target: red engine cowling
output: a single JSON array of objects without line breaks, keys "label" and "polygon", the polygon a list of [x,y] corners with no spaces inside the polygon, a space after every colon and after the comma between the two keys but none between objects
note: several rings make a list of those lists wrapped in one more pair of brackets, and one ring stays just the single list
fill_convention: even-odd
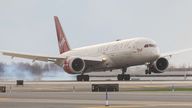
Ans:
[{"label": "red engine cowling", "polygon": [[84,60],[83,60],[80,58],[70,57],[72,58],[68,58],[68,59],[64,61],[64,67],[63,68],[67,73],[72,74],[78,74],[84,71],[85,67],[85,63]]},{"label": "red engine cowling", "polygon": [[162,57],[158,59],[152,64],[151,70],[152,68],[152,72],[157,73],[163,73],[167,68],[169,64],[168,60],[165,58]]}]

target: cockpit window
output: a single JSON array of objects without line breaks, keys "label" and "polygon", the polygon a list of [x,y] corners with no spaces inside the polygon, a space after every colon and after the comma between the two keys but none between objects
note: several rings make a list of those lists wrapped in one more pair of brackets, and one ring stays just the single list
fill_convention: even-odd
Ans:
[{"label": "cockpit window", "polygon": [[145,43],[144,48],[152,47],[156,47],[156,45],[154,44],[146,44]]}]

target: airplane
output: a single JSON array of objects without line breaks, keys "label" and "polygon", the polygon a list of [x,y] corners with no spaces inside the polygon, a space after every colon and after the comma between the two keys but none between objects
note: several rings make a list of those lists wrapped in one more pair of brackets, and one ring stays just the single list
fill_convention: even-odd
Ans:
[{"label": "airplane", "polygon": [[118,40],[111,42],[94,45],[82,47],[80,48],[71,49],[61,25],[59,20],[57,16],[54,16],[56,30],[59,49],[60,54],[56,56],[38,55],[22,53],[6,51],[0,51],[2,55],[11,56],[12,58],[16,57],[20,58],[31,59],[33,62],[36,61],[52,62],[63,68],[65,72],[69,73],[70,74],[78,74],[77,77],[77,81],[88,81],[90,80],[89,75],[86,75],[86,73],[93,72],[110,71],[118,69],[122,69],[122,74],[118,74],[117,79],[119,81],[126,81],[130,80],[130,74],[126,74],[127,70],[128,67],[140,65],[146,65],[147,69],[145,70],[145,74],[158,73],[162,73],[168,68],[169,64],[169,58],[174,55],[183,52],[192,50],[191,48],[172,52],[163,54],[161,54],[159,48],[154,40],[147,38],[141,37],[129,39],[122,40]]}]

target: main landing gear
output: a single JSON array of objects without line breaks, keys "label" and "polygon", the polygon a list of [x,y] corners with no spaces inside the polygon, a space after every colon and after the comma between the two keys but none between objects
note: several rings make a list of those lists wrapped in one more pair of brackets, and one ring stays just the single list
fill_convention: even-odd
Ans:
[{"label": "main landing gear", "polygon": [[[119,82],[120,81],[129,81],[130,79],[130,74],[125,74],[127,70],[127,68],[122,68],[122,74],[118,74],[117,78]],[[81,74],[82,75],[77,75],[77,81],[89,81],[90,77],[89,79],[89,75],[85,75]]]},{"label": "main landing gear", "polygon": [[122,74],[118,74],[117,78],[119,82],[120,81],[124,81],[122,80],[129,81],[130,79],[130,74],[125,74],[125,73],[127,70],[127,68],[122,68]]},{"label": "main landing gear", "polygon": [[89,81],[89,75],[77,75],[77,81]]}]

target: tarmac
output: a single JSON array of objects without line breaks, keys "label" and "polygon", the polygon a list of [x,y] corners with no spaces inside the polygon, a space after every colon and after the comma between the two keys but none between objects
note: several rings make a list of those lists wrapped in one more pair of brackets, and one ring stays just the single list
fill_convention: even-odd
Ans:
[{"label": "tarmac", "polygon": [[[192,88],[192,81],[127,81],[129,82],[121,81],[123,82],[117,81],[105,81],[99,82],[101,81],[85,82],[74,82],[68,81],[70,82],[57,81],[51,82],[53,81],[33,82],[24,82],[24,86],[17,86],[15,81],[8,82],[4,81],[0,83],[0,85],[4,85],[8,88],[6,93],[0,93],[0,107],[5,108],[64,108],[104,108],[108,107],[113,108],[163,108],[168,107],[168,108],[172,107],[177,108],[191,108],[192,106],[191,99],[192,101],[192,91],[189,89]],[[109,106],[105,106],[107,101],[106,100],[106,92],[91,92],[91,84],[103,84],[105,83],[116,84],[118,83],[120,88],[120,92],[108,92],[108,102]],[[177,91],[177,88],[186,88],[181,91]],[[185,91],[187,87],[189,90]]]}]

